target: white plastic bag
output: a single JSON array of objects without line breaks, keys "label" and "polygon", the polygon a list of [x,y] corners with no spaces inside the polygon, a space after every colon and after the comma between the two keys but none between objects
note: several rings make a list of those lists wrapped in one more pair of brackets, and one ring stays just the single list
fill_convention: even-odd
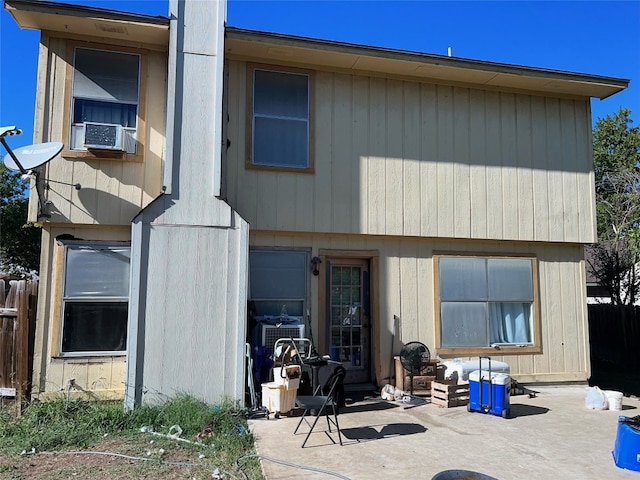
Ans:
[{"label": "white plastic bag", "polygon": [[585,406],[590,409],[597,410],[604,410],[608,409],[608,400],[606,395],[599,387],[595,386],[589,388],[586,395],[585,400]]}]

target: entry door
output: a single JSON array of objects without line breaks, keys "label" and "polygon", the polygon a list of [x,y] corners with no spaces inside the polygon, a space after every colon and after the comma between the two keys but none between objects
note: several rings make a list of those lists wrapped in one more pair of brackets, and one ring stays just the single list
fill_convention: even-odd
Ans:
[{"label": "entry door", "polygon": [[371,332],[369,314],[369,278],[368,261],[360,259],[330,259],[328,263],[327,298],[328,337],[326,343],[329,347],[332,360],[340,361],[346,369],[345,383],[366,383],[370,381],[370,344]]}]

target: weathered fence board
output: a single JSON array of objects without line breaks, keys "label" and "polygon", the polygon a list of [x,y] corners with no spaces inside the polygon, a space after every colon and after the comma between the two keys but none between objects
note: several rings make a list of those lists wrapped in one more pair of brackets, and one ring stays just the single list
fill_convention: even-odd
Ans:
[{"label": "weathered fence board", "polygon": [[640,318],[640,307],[623,305],[591,304],[588,307],[589,333],[592,362],[609,365],[628,372],[640,372]]},{"label": "weathered fence board", "polygon": [[22,405],[29,399],[31,388],[33,357],[33,338],[35,330],[35,326],[37,299],[37,281],[19,281],[12,283],[12,289],[6,297],[6,305],[0,305],[0,399],[3,404],[12,402],[19,413]]},{"label": "weathered fence board", "polygon": [[17,312],[11,312],[4,310],[0,318],[0,389],[14,388],[13,375],[15,371],[15,358],[14,354],[15,346],[15,333],[17,322]]}]

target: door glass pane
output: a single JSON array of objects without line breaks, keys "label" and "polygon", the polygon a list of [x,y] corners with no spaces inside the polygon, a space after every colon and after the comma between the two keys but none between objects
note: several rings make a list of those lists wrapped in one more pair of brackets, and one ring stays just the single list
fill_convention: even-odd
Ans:
[{"label": "door glass pane", "polygon": [[340,267],[332,267],[331,274],[331,281],[332,285],[341,285],[342,283],[342,268]]},{"label": "door glass pane", "polygon": [[333,306],[335,307],[331,307],[331,324],[334,325],[340,325],[341,323],[341,311],[342,309],[338,306]]},{"label": "door glass pane", "polygon": [[362,357],[361,359],[363,333],[361,323],[362,307],[361,289],[362,268],[350,266],[331,266],[330,270],[331,280],[331,297],[330,301],[331,307],[331,359],[342,362],[345,366],[362,367]]},{"label": "door glass pane", "polygon": [[439,259],[439,278],[440,298],[443,300],[482,300],[487,298],[486,260],[481,258],[443,257]]}]

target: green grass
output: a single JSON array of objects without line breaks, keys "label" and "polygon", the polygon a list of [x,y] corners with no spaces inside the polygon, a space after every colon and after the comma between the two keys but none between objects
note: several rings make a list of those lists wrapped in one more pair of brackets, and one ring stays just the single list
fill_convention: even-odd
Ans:
[{"label": "green grass", "polygon": [[[0,409],[0,455],[11,456],[35,448],[36,452],[56,452],[84,449],[98,445],[106,438],[123,440],[125,445],[131,444],[131,452],[118,452],[132,455],[139,454],[152,439],[156,445],[185,456],[185,450],[192,450],[191,458],[198,459],[198,452],[206,452],[208,462],[222,470],[237,471],[235,464],[238,459],[254,452],[254,438],[248,430],[246,419],[237,413],[230,404],[210,406],[190,396],[181,396],[161,405],[153,406],[141,406],[128,413],[124,411],[122,402],[74,400],[35,401],[25,408],[21,416],[16,417],[7,409]],[[242,460],[242,468],[248,478],[262,479],[258,459]],[[156,432],[166,436],[173,425],[178,425],[182,431],[179,437],[199,444],[187,443],[141,431],[142,426],[150,427]]]}]

